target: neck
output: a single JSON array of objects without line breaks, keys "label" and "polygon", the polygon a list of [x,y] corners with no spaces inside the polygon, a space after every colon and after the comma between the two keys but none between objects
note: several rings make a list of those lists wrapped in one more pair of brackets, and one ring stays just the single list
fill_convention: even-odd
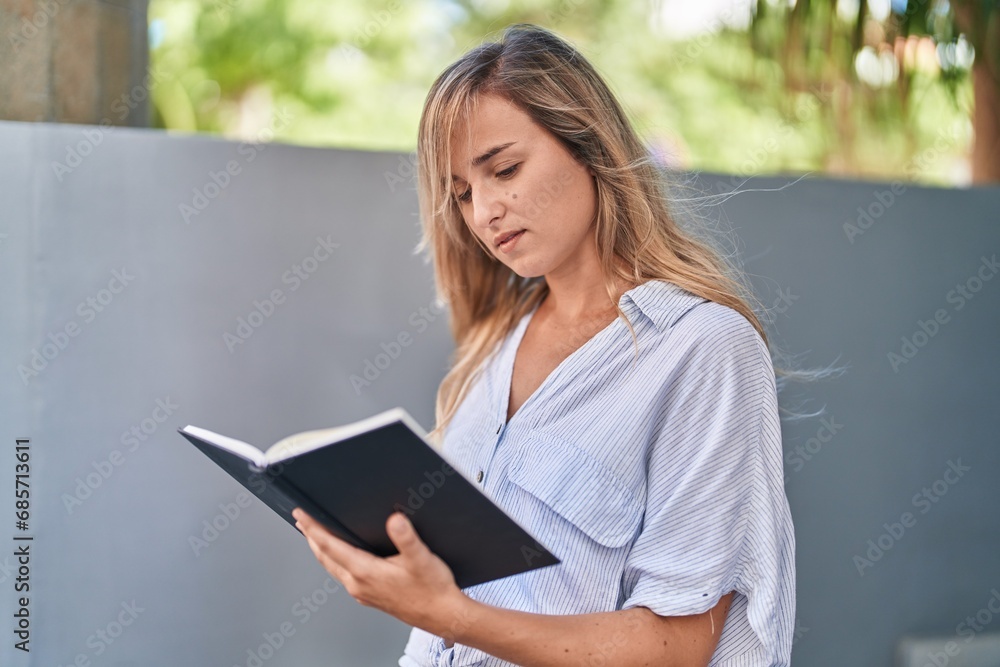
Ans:
[{"label": "neck", "polygon": [[616,299],[612,301],[598,272],[588,280],[556,281],[545,279],[550,291],[539,308],[546,320],[559,327],[569,327],[593,320],[602,320],[616,314],[618,302],[622,294],[633,286],[619,280]]}]

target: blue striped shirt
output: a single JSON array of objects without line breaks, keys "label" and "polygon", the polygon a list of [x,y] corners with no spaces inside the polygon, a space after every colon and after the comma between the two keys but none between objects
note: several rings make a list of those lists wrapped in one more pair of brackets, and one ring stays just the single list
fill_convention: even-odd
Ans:
[{"label": "blue striped shirt", "polygon": [[[765,667],[789,665],[795,614],[794,528],[783,484],[781,435],[774,373],[768,349],[752,325],[735,310],[697,296],[668,281],[651,280],[626,292],[618,302],[636,331],[639,353],[633,368],[635,346],[627,326],[618,318],[563,360],[505,424],[514,356],[534,311],[528,313],[486,359],[482,376],[475,382],[444,433],[443,450],[448,461],[561,559],[562,563],[462,589],[469,597],[490,605],[540,614],[567,615],[645,607],[664,617],[707,612],[725,593],[736,590],[711,667]],[[446,648],[444,639],[413,627],[399,667],[507,667],[513,664],[461,643]],[[616,652],[629,641],[627,629],[593,657],[594,665],[617,665]]]}]

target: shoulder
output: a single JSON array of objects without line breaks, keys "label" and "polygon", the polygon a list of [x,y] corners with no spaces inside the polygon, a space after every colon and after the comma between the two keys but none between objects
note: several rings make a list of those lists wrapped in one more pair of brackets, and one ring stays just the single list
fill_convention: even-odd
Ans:
[{"label": "shoulder", "polygon": [[730,338],[744,338],[759,336],[750,321],[739,312],[731,307],[713,301],[705,300],[695,305],[674,322],[670,329],[676,337],[691,338],[701,340],[720,340]]},{"label": "shoulder", "polygon": [[660,418],[672,422],[699,423],[698,429],[709,428],[709,424],[723,413],[739,414],[739,419],[747,419],[773,402],[771,395],[776,393],[776,381],[771,356],[766,344],[751,322],[735,309],[707,300],[691,308],[673,326],[659,334],[649,347],[645,376],[656,389],[652,399]]},{"label": "shoulder", "polygon": [[672,282],[661,279],[652,279],[624,293],[623,300],[630,303],[633,307],[653,324],[657,332],[662,333],[670,328],[695,306],[708,301],[706,299],[687,290]]},{"label": "shoulder", "polygon": [[763,341],[751,322],[735,309],[695,294],[670,281],[655,278],[627,293],[631,301],[643,315],[655,325],[654,329],[659,339],[670,340],[671,347],[681,344],[710,346],[724,342],[749,342],[755,338]]},{"label": "shoulder", "polygon": [[708,300],[703,300],[689,307],[666,328],[656,334],[655,346],[659,354],[668,357],[673,367],[723,368],[735,365],[756,364],[763,370],[773,373],[770,353],[766,343],[752,323],[740,312],[728,306]]}]

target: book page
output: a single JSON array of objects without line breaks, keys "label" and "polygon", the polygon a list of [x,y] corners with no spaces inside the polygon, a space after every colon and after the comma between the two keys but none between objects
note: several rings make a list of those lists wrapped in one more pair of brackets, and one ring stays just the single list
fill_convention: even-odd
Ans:
[{"label": "book page", "polygon": [[259,467],[264,467],[265,454],[255,447],[242,441],[194,426],[188,425],[181,429],[202,440],[239,456],[252,462]]},{"label": "book page", "polygon": [[362,420],[347,425],[306,431],[291,435],[277,442],[264,452],[265,461],[269,464],[290,459],[306,452],[339,442],[388,424],[401,420],[422,437],[426,436],[422,429],[402,408],[396,407]]},{"label": "book page", "polygon": [[282,439],[267,449],[265,453],[268,462],[275,462],[281,460],[286,460],[305,452],[344,439],[338,435],[343,433],[346,427],[342,426],[301,432]]}]

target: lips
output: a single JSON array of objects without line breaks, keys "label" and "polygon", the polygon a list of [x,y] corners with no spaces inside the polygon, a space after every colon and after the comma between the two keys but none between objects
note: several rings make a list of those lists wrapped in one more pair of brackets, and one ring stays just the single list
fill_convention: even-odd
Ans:
[{"label": "lips", "polygon": [[508,233],[498,236],[495,239],[495,245],[498,246],[515,236],[516,236],[526,230],[520,230]]}]

